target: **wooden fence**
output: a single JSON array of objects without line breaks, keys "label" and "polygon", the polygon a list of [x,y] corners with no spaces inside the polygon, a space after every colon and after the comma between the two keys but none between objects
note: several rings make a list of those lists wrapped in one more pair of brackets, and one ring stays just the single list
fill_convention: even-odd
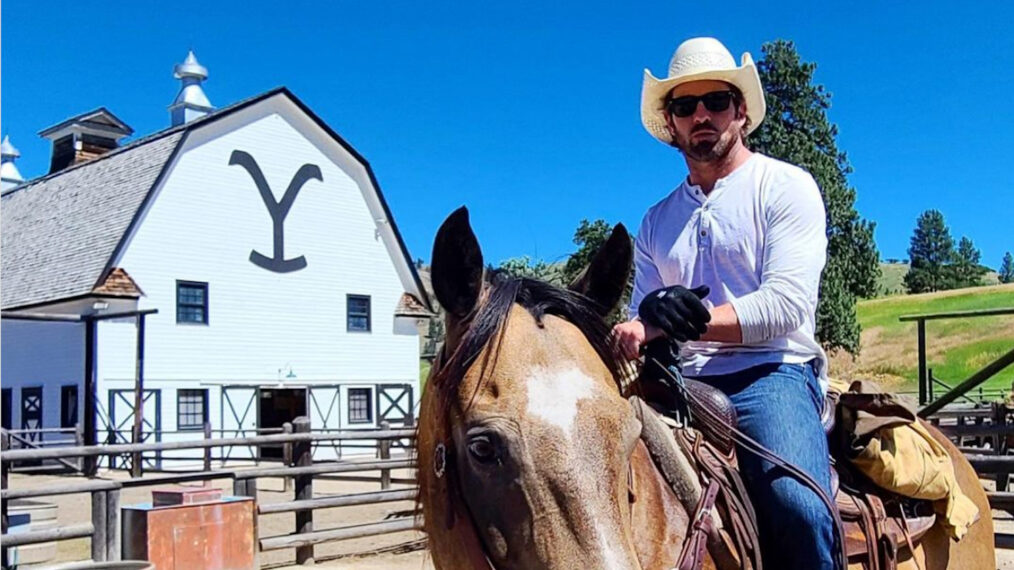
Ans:
[{"label": "wooden fence", "polygon": [[[98,562],[119,560],[122,546],[120,531],[120,493],[126,488],[200,481],[232,479],[234,495],[256,497],[257,479],[268,477],[279,477],[294,484],[295,500],[267,505],[257,504],[257,514],[295,512],[295,532],[281,536],[258,538],[260,551],[295,548],[298,564],[311,564],[314,558],[314,544],[419,529],[422,520],[412,515],[372,523],[321,530],[313,530],[313,511],[317,509],[392,502],[413,499],[416,488],[391,489],[392,483],[415,484],[415,478],[400,479],[392,477],[392,470],[415,467],[414,453],[407,447],[407,457],[391,458],[392,440],[414,440],[414,429],[392,429],[385,421],[379,430],[349,430],[326,433],[311,432],[309,418],[297,418],[282,434],[172,442],[51,448],[11,449],[11,434],[4,430],[2,436],[2,536],[0,540],[4,567],[9,567],[8,548],[18,546],[87,537],[91,538],[91,559]],[[280,466],[228,470],[221,469],[130,478],[122,481],[91,480],[42,489],[12,489],[8,488],[10,467],[17,462],[53,460],[68,461],[114,454],[130,454],[137,458],[142,453],[186,449],[203,449],[207,458],[212,448],[227,446],[258,446],[270,444],[283,446],[285,458]],[[10,500],[47,497],[88,492],[91,496],[91,522],[9,534],[8,504]],[[379,471],[381,491],[313,498],[313,480],[322,477],[341,477],[369,471]],[[314,463],[312,456],[313,443],[376,439],[376,460],[345,460]]]}]

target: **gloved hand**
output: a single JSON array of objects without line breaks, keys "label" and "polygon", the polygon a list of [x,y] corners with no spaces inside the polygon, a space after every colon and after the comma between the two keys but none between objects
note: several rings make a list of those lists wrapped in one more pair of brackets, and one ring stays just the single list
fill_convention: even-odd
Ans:
[{"label": "gloved hand", "polygon": [[706,284],[690,290],[677,285],[656,290],[645,296],[638,309],[638,315],[643,322],[659,329],[669,338],[681,342],[689,340],[698,340],[707,331],[707,324],[711,318],[710,313],[701,301],[711,291]]}]

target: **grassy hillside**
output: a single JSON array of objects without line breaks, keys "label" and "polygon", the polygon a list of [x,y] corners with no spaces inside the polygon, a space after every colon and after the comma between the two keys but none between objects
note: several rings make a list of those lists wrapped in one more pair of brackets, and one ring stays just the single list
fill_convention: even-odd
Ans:
[{"label": "grassy hillside", "polygon": [[[899,322],[897,318],[903,315],[971,310],[1014,306],[1014,285],[996,285],[917,295],[894,296],[859,302],[858,315],[863,329],[861,354],[855,362],[841,355],[833,359],[832,373],[843,378],[870,378],[893,390],[904,391],[917,389],[917,326],[915,322]],[[928,321],[926,325],[928,364],[936,377],[951,385],[959,382],[1014,347],[1014,315],[952,319]],[[984,389],[1009,389],[1014,381],[1014,367],[1009,367],[983,385]]]},{"label": "grassy hillside", "polygon": [[[906,290],[904,283],[904,277],[910,266],[906,263],[884,263],[880,263],[881,275],[876,287],[877,297],[905,294]],[[989,285],[994,285],[999,283],[998,274],[994,271],[989,271],[983,276],[982,283]]]}]

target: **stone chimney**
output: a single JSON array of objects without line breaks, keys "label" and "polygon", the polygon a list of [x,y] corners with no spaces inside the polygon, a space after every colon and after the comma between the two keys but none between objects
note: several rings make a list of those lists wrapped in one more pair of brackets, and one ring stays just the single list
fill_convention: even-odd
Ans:
[{"label": "stone chimney", "polygon": [[177,126],[203,116],[211,112],[214,108],[203,91],[201,84],[208,76],[208,70],[199,63],[191,49],[183,63],[174,66],[174,77],[181,80],[182,85],[174,101],[169,107],[172,125]]},{"label": "stone chimney", "polygon": [[0,193],[19,185],[24,181],[14,162],[20,155],[19,151],[10,143],[9,136],[5,136],[0,144]]},{"label": "stone chimney", "polygon": [[121,139],[132,134],[134,130],[105,108],[100,108],[74,117],[41,131],[39,135],[54,142],[49,173],[57,172],[73,165],[87,161],[102,155],[118,147]]}]

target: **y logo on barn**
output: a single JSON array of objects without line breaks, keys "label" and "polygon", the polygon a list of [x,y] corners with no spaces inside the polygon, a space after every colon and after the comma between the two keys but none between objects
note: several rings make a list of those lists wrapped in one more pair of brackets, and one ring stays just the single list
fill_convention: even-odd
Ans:
[{"label": "y logo on barn", "polygon": [[269,185],[254,158],[244,151],[234,150],[230,157],[229,164],[243,166],[252,177],[273,221],[273,241],[274,247],[273,256],[269,258],[255,250],[251,250],[250,261],[262,268],[279,273],[287,273],[305,268],[307,264],[304,256],[285,260],[284,251],[284,221],[297,195],[305,183],[310,179],[323,180],[320,168],[312,164],[303,164],[290,182],[280,201],[276,201]]}]

